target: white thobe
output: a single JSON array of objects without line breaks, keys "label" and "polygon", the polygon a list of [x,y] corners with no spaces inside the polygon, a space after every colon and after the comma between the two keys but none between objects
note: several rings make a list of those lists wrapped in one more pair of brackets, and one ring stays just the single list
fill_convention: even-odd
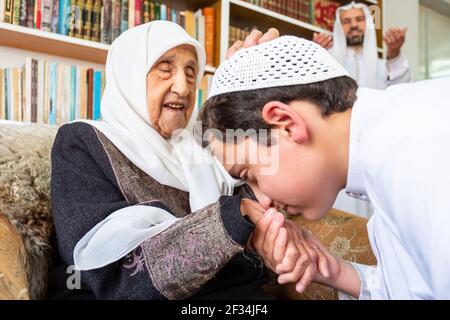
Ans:
[{"label": "white thobe", "polygon": [[358,98],[353,108],[351,121],[349,167],[347,186],[346,190],[348,194],[371,202],[374,208],[374,213],[368,224],[368,232],[372,249],[377,259],[377,266],[371,267],[354,264],[362,282],[360,299],[450,299],[450,77],[411,84],[404,84],[391,87],[385,91],[360,88],[357,94]]},{"label": "white thobe", "polygon": [[[392,85],[411,82],[412,78],[409,64],[406,56],[401,53],[399,56],[391,60],[378,59],[377,64],[377,88],[372,89],[385,89]],[[343,190],[339,195],[333,207],[337,209],[358,215],[363,217],[368,218],[372,215],[373,209],[369,203],[348,197]],[[362,52],[357,53],[353,48],[347,48],[347,53],[344,66],[348,71],[351,77],[355,79],[359,84],[364,83],[366,74],[365,76],[364,60]]]},{"label": "white thobe", "polygon": [[[402,52],[398,57],[390,60],[381,59],[379,58],[377,62],[377,80],[376,78],[377,87],[372,89],[385,89],[392,85],[411,82],[412,76],[409,63],[406,57]],[[360,85],[364,85],[366,76],[364,59],[362,51],[357,52],[352,48],[347,48],[347,54],[343,65],[347,70],[352,78],[356,80]]]}]

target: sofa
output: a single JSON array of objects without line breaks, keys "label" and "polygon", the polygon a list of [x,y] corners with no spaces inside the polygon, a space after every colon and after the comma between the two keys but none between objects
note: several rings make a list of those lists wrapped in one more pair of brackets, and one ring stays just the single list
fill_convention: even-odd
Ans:
[{"label": "sofa", "polygon": [[[52,144],[57,131],[57,127],[45,125],[29,124],[0,121],[0,299],[46,299],[47,277],[52,261],[52,241],[53,229],[50,200],[50,178],[51,174],[50,155]],[[332,209],[322,221],[311,222],[299,217],[291,218],[295,223],[308,229],[314,234],[335,254],[351,261],[372,265],[377,263],[369,245],[365,219]],[[293,285],[278,286],[274,280],[264,288],[281,299],[309,300],[326,299],[337,299],[337,290],[313,283],[304,294],[296,294]]]}]

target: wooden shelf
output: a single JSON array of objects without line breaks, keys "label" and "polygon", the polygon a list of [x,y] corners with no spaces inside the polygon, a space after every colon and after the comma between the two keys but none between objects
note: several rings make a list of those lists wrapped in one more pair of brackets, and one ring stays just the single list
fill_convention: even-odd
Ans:
[{"label": "wooden shelf", "polygon": [[[102,64],[106,63],[107,54],[110,46],[105,44],[76,38],[58,34],[11,24],[7,23],[0,23],[0,45],[6,46],[58,56]],[[214,73],[216,68],[210,66],[206,66],[205,73]]]},{"label": "wooden shelf", "polygon": [[0,45],[12,47],[54,55],[97,63],[101,64],[105,64],[109,46],[101,43],[80,39],[58,34],[6,23],[0,23]]},{"label": "wooden shelf", "polygon": [[284,15],[252,4],[241,0],[229,0],[230,4],[231,17],[230,18],[231,21],[236,20],[239,22],[245,22],[247,25],[252,24],[257,26],[260,25],[277,27],[283,33],[289,32],[293,35],[312,35],[313,32],[321,32],[330,33],[329,31],[313,25]]}]

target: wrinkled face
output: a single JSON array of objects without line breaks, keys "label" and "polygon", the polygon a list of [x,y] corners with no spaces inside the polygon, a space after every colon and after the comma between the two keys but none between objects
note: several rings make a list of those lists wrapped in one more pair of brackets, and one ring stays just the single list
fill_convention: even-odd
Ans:
[{"label": "wrinkled face", "polygon": [[172,134],[175,130],[185,128],[187,125],[194,108],[196,92],[196,79],[199,69],[197,61],[196,51],[192,46],[186,45],[181,45],[170,50],[160,57],[147,75],[147,103],[150,120],[154,128],[165,138],[170,138]]},{"label": "wrinkled face", "polygon": [[216,156],[223,164],[225,168],[233,177],[244,180],[252,189],[258,200],[266,210],[273,207],[286,212],[291,215],[303,215],[306,219],[315,220],[323,218],[333,205],[338,193],[341,188],[335,183],[336,179],[333,179],[334,171],[329,163],[330,159],[329,154],[317,147],[312,143],[300,144],[295,142],[288,134],[274,130],[273,134],[279,134],[278,142],[271,146],[259,143],[255,139],[247,138],[239,143],[226,143],[216,140],[212,142],[210,146]]},{"label": "wrinkled face", "polygon": [[347,46],[359,46],[363,45],[364,39],[364,35],[366,27],[366,22],[364,13],[363,9],[354,8],[349,10],[343,11],[340,16],[341,21],[347,40]]}]

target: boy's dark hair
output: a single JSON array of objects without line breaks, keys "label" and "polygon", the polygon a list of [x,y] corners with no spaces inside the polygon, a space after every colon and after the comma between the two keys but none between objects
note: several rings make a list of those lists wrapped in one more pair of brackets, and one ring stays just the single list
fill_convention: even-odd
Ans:
[{"label": "boy's dark hair", "polygon": [[356,100],[356,92],[358,88],[356,81],[351,78],[345,76],[310,84],[278,87],[246,91],[235,92],[218,95],[207,100],[203,106],[198,119],[202,122],[202,132],[204,133],[210,129],[216,129],[225,136],[227,128],[235,130],[240,129],[244,131],[251,129],[258,131],[265,128],[269,134],[271,127],[262,119],[262,108],[268,103],[272,101],[278,101],[287,104],[297,100],[309,101],[317,105],[320,109],[323,116],[325,117],[335,113],[343,112],[351,108]]}]

